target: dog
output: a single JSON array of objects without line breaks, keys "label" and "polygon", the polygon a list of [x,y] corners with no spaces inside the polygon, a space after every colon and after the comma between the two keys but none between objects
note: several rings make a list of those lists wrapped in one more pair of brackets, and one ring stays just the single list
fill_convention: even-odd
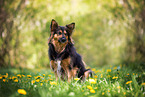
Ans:
[{"label": "dog", "polygon": [[50,66],[54,73],[56,77],[56,80],[58,80],[58,77],[63,80],[68,80],[69,83],[74,77],[79,76],[77,77],[84,81],[86,78],[91,77],[92,77],[92,71],[90,69],[86,69],[84,63],[84,62],[79,54],[76,52],[73,41],[71,37],[74,29],[75,27],[75,23],[72,23],[65,26],[59,26],[57,22],[53,19],[52,20],[50,26],[50,36],[48,40],[48,47],[49,45],[48,53],[50,61]]}]

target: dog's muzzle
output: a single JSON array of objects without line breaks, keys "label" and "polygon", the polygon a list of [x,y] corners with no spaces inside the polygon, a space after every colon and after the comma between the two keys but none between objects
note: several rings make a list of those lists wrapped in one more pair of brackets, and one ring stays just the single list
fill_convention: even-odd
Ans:
[{"label": "dog's muzzle", "polygon": [[60,38],[58,41],[61,43],[65,43],[67,39],[64,37]]}]

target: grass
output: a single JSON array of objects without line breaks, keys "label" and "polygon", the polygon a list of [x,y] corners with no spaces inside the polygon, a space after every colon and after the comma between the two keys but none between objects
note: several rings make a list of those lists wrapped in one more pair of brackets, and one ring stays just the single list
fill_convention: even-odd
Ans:
[{"label": "grass", "polygon": [[54,74],[50,71],[52,70],[44,69],[37,69],[33,70],[25,69],[0,69],[0,97],[19,97],[23,96],[32,97],[144,97],[145,95],[145,73],[141,73],[133,71],[128,68],[124,66],[120,65],[121,66],[110,67],[106,67],[102,69],[92,68],[93,72],[95,73],[93,78],[88,79],[84,82],[80,82],[78,78],[75,78],[70,84],[66,81],[55,81],[55,79]]}]

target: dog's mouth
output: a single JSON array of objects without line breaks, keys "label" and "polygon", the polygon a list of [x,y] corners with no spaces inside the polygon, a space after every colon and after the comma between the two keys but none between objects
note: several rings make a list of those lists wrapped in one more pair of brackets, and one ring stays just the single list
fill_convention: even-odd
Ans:
[{"label": "dog's mouth", "polygon": [[63,43],[64,43],[68,40],[64,37],[60,38],[59,38],[58,42]]}]

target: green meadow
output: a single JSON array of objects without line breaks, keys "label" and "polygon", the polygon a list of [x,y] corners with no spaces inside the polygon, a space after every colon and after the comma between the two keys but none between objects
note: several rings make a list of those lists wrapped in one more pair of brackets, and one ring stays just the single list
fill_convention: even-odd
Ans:
[{"label": "green meadow", "polygon": [[86,79],[86,81],[85,82],[81,82],[79,78],[74,78],[70,84],[66,81],[62,81],[60,80],[56,81],[53,72],[50,71],[52,70],[42,69],[37,69],[33,70],[25,69],[22,70],[18,69],[2,69],[0,72],[0,93],[1,97],[52,97],[144,97],[145,95],[145,72],[141,73],[141,72],[132,71],[128,68],[127,68],[122,65],[118,65],[120,66],[113,66],[105,67],[100,69],[94,68],[92,68],[94,75],[92,78]]}]

